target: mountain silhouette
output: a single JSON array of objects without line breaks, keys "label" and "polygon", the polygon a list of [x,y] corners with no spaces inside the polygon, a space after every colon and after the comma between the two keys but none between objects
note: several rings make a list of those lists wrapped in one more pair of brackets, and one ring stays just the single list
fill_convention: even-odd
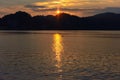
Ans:
[{"label": "mountain silhouette", "polygon": [[109,12],[105,13],[97,14],[93,16],[85,17],[80,17],[73,15],[72,15],[65,13],[61,13],[54,16],[52,15],[42,16],[44,15],[33,16],[33,17],[28,13],[21,11],[19,11],[13,14],[5,15],[4,17],[0,18],[0,29],[3,30],[120,30],[120,14],[112,13]]}]

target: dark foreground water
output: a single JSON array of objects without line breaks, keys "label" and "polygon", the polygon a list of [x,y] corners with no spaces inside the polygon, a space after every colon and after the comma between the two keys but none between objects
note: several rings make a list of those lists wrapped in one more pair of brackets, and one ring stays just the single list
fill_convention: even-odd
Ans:
[{"label": "dark foreground water", "polygon": [[0,31],[0,80],[120,80],[120,31]]}]

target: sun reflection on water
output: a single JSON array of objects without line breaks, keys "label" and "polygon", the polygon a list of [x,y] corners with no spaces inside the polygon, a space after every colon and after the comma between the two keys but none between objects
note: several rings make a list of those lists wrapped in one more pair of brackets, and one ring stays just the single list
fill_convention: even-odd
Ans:
[{"label": "sun reflection on water", "polygon": [[62,72],[62,68],[61,70],[62,65],[61,56],[63,54],[61,54],[63,51],[63,47],[62,38],[61,34],[56,33],[56,34],[53,35],[53,50],[55,53],[55,58],[56,62],[55,66],[57,67],[58,71],[58,72]]}]

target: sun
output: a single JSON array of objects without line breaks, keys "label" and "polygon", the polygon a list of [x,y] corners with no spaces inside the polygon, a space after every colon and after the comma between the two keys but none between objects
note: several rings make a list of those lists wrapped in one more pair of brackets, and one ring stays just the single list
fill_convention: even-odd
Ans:
[{"label": "sun", "polygon": [[60,14],[62,12],[58,9],[57,8],[56,14]]}]

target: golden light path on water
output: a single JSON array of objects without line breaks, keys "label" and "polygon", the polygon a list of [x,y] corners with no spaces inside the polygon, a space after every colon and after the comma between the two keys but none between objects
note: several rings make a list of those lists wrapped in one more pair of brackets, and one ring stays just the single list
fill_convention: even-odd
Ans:
[{"label": "golden light path on water", "polygon": [[63,46],[62,37],[60,34],[57,33],[53,35],[53,50],[55,53],[55,58],[56,62],[55,66],[57,67],[58,71],[58,72],[62,72],[61,66],[62,68],[62,62],[61,58],[63,50]]}]

